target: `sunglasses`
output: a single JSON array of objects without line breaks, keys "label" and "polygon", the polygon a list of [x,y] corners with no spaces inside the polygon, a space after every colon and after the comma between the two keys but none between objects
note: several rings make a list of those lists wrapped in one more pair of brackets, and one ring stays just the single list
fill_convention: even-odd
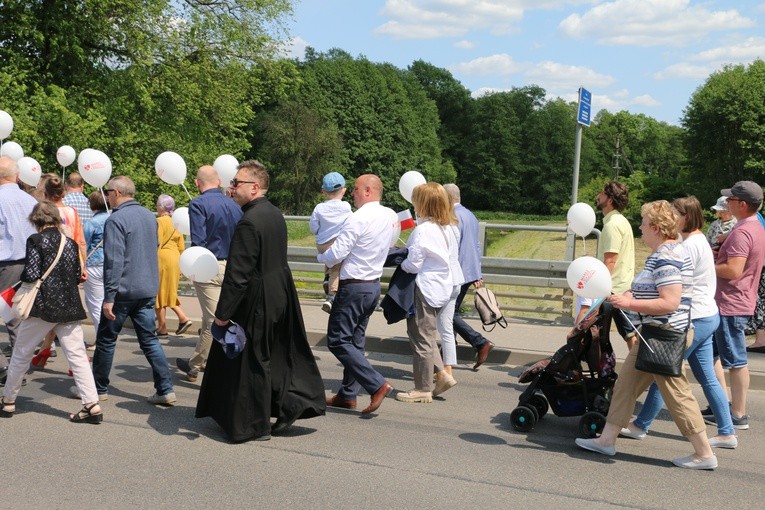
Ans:
[{"label": "sunglasses", "polygon": [[107,195],[112,192],[116,192],[116,190],[112,189],[106,189],[105,188],[104,193]]},{"label": "sunglasses", "polygon": [[258,182],[254,181],[245,181],[234,178],[230,181],[230,185],[232,188],[236,188],[241,184],[245,184],[249,183],[251,184],[255,184]]}]

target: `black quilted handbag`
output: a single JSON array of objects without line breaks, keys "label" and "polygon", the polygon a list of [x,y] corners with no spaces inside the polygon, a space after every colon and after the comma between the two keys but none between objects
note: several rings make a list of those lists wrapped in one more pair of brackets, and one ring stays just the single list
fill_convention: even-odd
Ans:
[{"label": "black quilted handbag", "polygon": [[643,324],[640,330],[641,339],[634,368],[642,371],[667,376],[679,376],[682,372],[683,355],[686,349],[687,331],[680,331],[647,324]]}]

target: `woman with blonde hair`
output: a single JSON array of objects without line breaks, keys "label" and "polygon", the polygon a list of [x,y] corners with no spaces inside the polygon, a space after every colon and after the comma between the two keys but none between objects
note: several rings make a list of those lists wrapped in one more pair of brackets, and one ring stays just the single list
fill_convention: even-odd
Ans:
[{"label": "woman with blonde hair", "polygon": [[158,324],[156,333],[158,337],[167,337],[168,333],[166,321],[166,308],[171,308],[178,318],[178,327],[175,334],[179,335],[185,332],[192,324],[181,308],[178,296],[178,288],[180,277],[180,270],[179,261],[181,252],[185,249],[184,236],[174,228],[171,217],[175,209],[175,200],[167,194],[163,194],[158,197],[156,205],[157,214],[159,247],[158,252],[159,274],[159,288],[155,306]]},{"label": "woman with blonde hair", "polygon": [[[642,222],[640,227],[643,242],[653,251],[646,260],[644,269],[635,277],[630,291],[608,298],[615,308],[634,312],[641,328],[648,325],[681,332],[689,328],[693,281],[692,262],[679,240],[677,218],[673,208],[665,199],[645,204],[641,208]],[[706,435],[706,429],[698,403],[693,395],[684,371],[678,376],[667,376],[639,370],[634,366],[640,349],[646,348],[641,339],[627,355],[615,385],[605,426],[601,435],[594,439],[576,439],[576,444],[584,449],[611,456],[616,454],[615,443],[622,429],[628,426],[637,399],[654,381],[677,426],[694,448],[694,454],[671,461],[676,466],[689,469],[715,469],[718,464]]]},{"label": "woman with blonde hair", "polygon": [[[457,383],[445,369],[438,348],[437,314],[449,301],[453,292],[454,280],[450,267],[450,247],[456,247],[457,240],[450,226],[457,222],[450,200],[442,185],[430,182],[416,187],[411,195],[418,224],[407,241],[408,255],[400,266],[406,272],[416,274],[414,304],[415,314],[407,318],[407,331],[413,351],[413,361],[414,389],[396,394],[396,399],[400,401],[425,403],[432,402],[432,397],[441,394]],[[435,386],[433,375],[436,371]]]}]

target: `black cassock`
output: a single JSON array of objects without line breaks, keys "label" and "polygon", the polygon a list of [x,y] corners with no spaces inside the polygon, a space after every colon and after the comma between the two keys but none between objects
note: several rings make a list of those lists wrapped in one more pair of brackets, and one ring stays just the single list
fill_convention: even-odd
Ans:
[{"label": "black cassock", "polygon": [[228,358],[219,342],[213,341],[200,391],[196,412],[196,418],[211,416],[233,441],[242,441],[270,433],[270,418],[291,419],[305,419],[325,414],[326,408],[323,381],[308,342],[297,294],[287,260],[287,229],[282,213],[263,196],[243,206],[244,214],[234,232],[219,301],[215,315],[222,320],[229,319],[241,325],[247,334],[247,343],[242,353],[232,360]]}]

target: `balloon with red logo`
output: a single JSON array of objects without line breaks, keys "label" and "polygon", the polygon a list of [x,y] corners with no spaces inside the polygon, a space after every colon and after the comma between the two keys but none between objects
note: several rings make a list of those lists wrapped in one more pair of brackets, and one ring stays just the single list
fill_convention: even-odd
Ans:
[{"label": "balloon with red logo", "polygon": [[571,262],[566,274],[567,281],[569,286],[574,293],[582,297],[594,299],[603,298],[607,296],[611,293],[612,285],[611,275],[608,269],[603,262],[594,257],[588,256],[583,256]]},{"label": "balloon with red logo", "polygon": [[40,164],[33,158],[25,156],[19,159],[17,163],[19,168],[19,179],[26,184],[36,187],[41,177],[42,173]]},{"label": "balloon with red logo", "polygon": [[79,172],[85,181],[92,186],[97,188],[101,188],[109,181],[112,171],[112,164],[108,156],[101,151],[90,148],[82,150],[77,159]]}]

